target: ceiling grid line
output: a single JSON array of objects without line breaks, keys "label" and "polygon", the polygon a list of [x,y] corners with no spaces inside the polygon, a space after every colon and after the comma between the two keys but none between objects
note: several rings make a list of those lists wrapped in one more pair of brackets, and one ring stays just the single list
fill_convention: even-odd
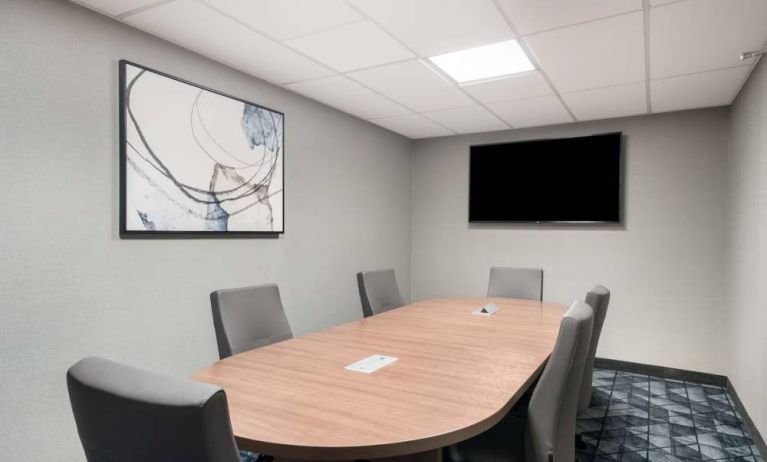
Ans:
[{"label": "ceiling grid line", "polygon": [[279,40],[275,39],[284,45],[290,48],[295,50],[295,48],[291,47],[284,42],[293,40],[328,31],[335,28],[365,22],[367,18],[363,18],[356,20],[343,23],[325,26],[316,30],[309,32],[302,33],[294,36],[289,36],[283,39]]},{"label": "ceiling grid line", "polygon": [[[335,76],[339,76],[350,79],[370,91],[392,103],[400,106],[414,113],[419,113],[412,108],[381,93],[354,79],[342,72],[339,72],[316,59],[264,33],[254,29],[248,25],[215,7],[209,4],[204,0],[196,0],[217,13],[246,27],[250,30],[294,52],[307,59],[320,65],[329,70],[333,74],[323,77],[316,77],[295,81],[290,81],[277,84],[283,88],[287,85],[299,82],[306,82]],[[411,58],[398,61],[403,62],[413,60]],[[317,31],[306,34],[302,34],[302,36],[308,35]],[[362,20],[356,22],[365,21]]]},{"label": "ceiling grid line", "polygon": [[[329,71],[332,74],[322,77],[313,77],[301,80],[302,82],[315,80],[337,76],[348,78],[344,73],[340,73],[323,63],[306,54],[287,45],[273,37],[261,31],[255,29],[248,24],[240,20],[221,10],[215,6],[204,0],[193,0],[214,12],[226,18],[239,24],[258,35],[305,58]],[[418,113],[413,108],[392,99],[359,82],[355,82],[368,90],[394,104],[402,107],[412,113]],[[121,15],[120,20],[128,16],[128,13],[135,14],[176,1],[177,0],[161,0],[161,1],[145,7],[132,10]],[[232,67],[242,72],[250,74],[245,69],[229,64]],[[212,60],[217,60],[214,56],[210,56],[204,53],[196,52]],[[276,83],[283,88],[287,85],[295,82]],[[333,108],[337,110],[341,109]]]},{"label": "ceiling grid line", "polygon": [[[345,74],[355,72],[364,71],[368,70],[381,68],[389,65],[403,63],[416,60],[419,57],[410,57],[407,58],[391,61],[385,63],[362,67],[353,69],[353,70],[343,72],[332,70],[337,75],[345,76],[351,78]],[[315,77],[313,78],[301,79],[293,81],[289,81],[279,84],[282,85],[288,85],[310,81],[318,79]]]},{"label": "ceiling grid line", "polygon": [[644,34],[645,67],[645,89],[646,107],[647,113],[652,113],[651,88],[651,59],[650,55],[651,51],[650,42],[651,38],[650,37],[650,0],[642,0],[643,6]]},{"label": "ceiling grid line", "polygon": [[[767,43],[767,0],[624,0],[583,0],[576,5],[567,0],[401,0],[101,0],[71,0],[79,4],[223,64],[352,115],[414,138],[471,133],[730,105],[748,79],[760,59],[737,60],[738,54]],[[453,69],[440,67],[443,63],[430,58],[481,47],[500,45],[513,39],[535,69],[528,72],[499,71],[505,75],[467,82],[453,72],[481,76],[482,62],[462,65],[451,55]]]},{"label": "ceiling grid line", "polygon": [[578,26],[585,25],[604,20],[611,19],[635,13],[642,11],[642,8],[638,8],[633,10],[620,12],[621,13],[612,14],[578,22],[570,23],[564,25],[541,30],[525,34],[517,34],[521,37],[532,37],[538,35]]},{"label": "ceiling grid line", "polygon": [[573,112],[565,102],[560,93],[549,77],[538,59],[532,51],[524,37],[521,37],[513,21],[498,4],[498,0],[492,0],[501,15],[507,23],[514,34],[519,38],[517,39],[520,46],[549,86],[556,97],[562,105],[573,121],[578,121]]},{"label": "ceiling grid line", "polygon": [[[427,59],[421,58],[421,63],[448,83],[454,85],[478,106],[482,107],[493,115],[497,119],[511,129],[513,127],[488,106],[481,102],[467,91],[465,89],[462,85],[452,80],[440,69],[427,62]],[[464,106],[463,108],[474,107],[476,106]],[[429,118],[428,115],[424,113],[423,115]],[[456,107],[455,109],[460,109],[461,107]]]},{"label": "ceiling grid line", "polygon": [[133,9],[125,12],[114,17],[120,20],[129,16],[147,11],[156,7],[158,7],[176,1],[174,0],[161,0],[154,3]]},{"label": "ceiling grid line", "polygon": [[205,0],[193,0],[207,8],[224,17],[239,24],[258,35],[278,45],[294,52],[335,74],[339,73],[336,70],[324,63],[295,49],[265,33],[255,29],[245,22],[223,11],[214,5]]},{"label": "ceiling grid line", "polygon": [[647,80],[643,78],[640,80],[638,80],[622,83],[613,84],[594,87],[590,87],[571,91],[563,92],[563,94],[567,94],[587,92],[596,90],[616,88],[634,84],[643,83]]},{"label": "ceiling grid line", "polygon": [[678,3],[686,2],[691,0],[671,0],[664,3],[657,5],[651,5],[652,8],[660,8]]},{"label": "ceiling grid line", "polygon": [[[440,72],[433,66],[425,62],[427,58],[414,50],[401,40],[392,34],[382,25],[377,21],[358,9],[357,7],[347,0],[343,0],[346,4],[363,16],[367,18],[383,30],[404,47],[416,56],[422,64],[442,78],[447,82],[457,87],[462,93],[476,104],[491,112],[493,115],[510,128],[513,128],[496,114],[475,98],[459,85]],[[424,113],[429,111],[419,112],[419,114],[452,132],[457,134],[457,132],[432,119]],[[454,108],[459,110],[459,107]]]},{"label": "ceiling grid line", "polygon": [[651,79],[653,81],[659,81],[672,79],[689,76],[702,75],[713,72],[731,69],[744,68],[749,67],[753,67],[755,63],[743,63],[745,64],[740,64],[718,68],[700,71],[691,72],[678,74],[659,78]]}]

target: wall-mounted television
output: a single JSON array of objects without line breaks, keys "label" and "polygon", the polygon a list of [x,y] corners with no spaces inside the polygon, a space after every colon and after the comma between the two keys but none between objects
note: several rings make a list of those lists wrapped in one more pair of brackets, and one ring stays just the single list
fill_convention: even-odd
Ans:
[{"label": "wall-mounted television", "polygon": [[619,223],[621,219],[621,133],[609,133],[590,136],[524,141],[495,144],[470,146],[469,205],[469,222],[566,223]]}]

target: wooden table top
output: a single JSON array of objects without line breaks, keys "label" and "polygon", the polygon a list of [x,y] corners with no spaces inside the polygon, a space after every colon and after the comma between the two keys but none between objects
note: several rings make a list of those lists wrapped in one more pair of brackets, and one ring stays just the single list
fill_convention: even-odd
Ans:
[{"label": "wooden table top", "polygon": [[[388,457],[422,452],[449,445],[478,434],[494,425],[514,404],[540,372],[554,346],[561,318],[566,309],[563,305],[502,298],[427,300],[322,331],[242,353],[217,362],[192,376],[196,380],[218,385],[226,390],[234,433],[240,448],[286,458],[315,459],[351,459]],[[374,354],[398,357],[398,361],[370,374],[346,370],[345,366]],[[489,302],[495,303],[502,310],[491,316],[475,316],[471,311]]]}]

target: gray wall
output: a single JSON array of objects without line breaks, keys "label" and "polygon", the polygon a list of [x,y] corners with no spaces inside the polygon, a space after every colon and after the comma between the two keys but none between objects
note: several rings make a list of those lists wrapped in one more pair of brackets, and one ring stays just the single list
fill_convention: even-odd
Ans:
[{"label": "gray wall", "polygon": [[754,72],[732,107],[730,125],[730,141],[728,229],[728,257],[727,266],[728,282],[727,319],[728,340],[725,349],[728,354],[726,371],[760,432],[767,437],[767,316],[767,65],[763,60]]},{"label": "gray wall", "polygon": [[[138,366],[185,375],[218,359],[207,296],[212,289],[266,282],[280,283],[288,317],[297,335],[361,317],[354,272],[387,265],[396,269],[403,293],[410,293],[410,141],[397,135],[265,83],[64,1],[4,0],[0,2],[0,180],[0,340],[0,459],[10,461],[83,460],[65,391],[65,369],[84,355],[101,355]],[[117,62],[122,57],[283,111],[286,115],[286,234],[278,239],[126,241],[117,238],[118,171]]]},{"label": "gray wall", "polygon": [[[715,109],[514,131],[416,141],[413,154],[413,299],[443,296],[481,296],[486,290],[491,265],[542,267],[544,271],[544,299],[565,303],[584,296],[586,290],[600,282],[614,291],[598,354],[603,357],[717,373],[722,372],[722,329],[724,296],[725,174],[727,147],[727,109]],[[625,227],[599,227],[467,225],[469,145],[548,137],[573,136],[622,130],[625,135]],[[572,187],[578,187],[578,178],[572,178]]]},{"label": "gray wall", "polygon": [[[361,316],[353,273],[363,268],[395,267],[402,292],[415,298],[483,295],[490,265],[542,266],[545,271],[545,299],[567,303],[598,282],[615,291],[599,352],[601,356],[730,375],[762,433],[767,430],[767,341],[762,328],[767,324],[767,277],[767,70],[762,63],[729,113],[725,108],[514,131],[409,142],[403,138],[260,81],[64,1],[1,0],[0,5],[0,242],[0,391],[4,399],[0,417],[0,453],[3,460],[83,460],[66,398],[64,369],[84,355],[101,355],[147,368],[185,375],[215,360],[216,351],[207,298],[211,289],[270,281],[279,282],[290,321],[298,335]],[[117,237],[117,60],[123,57],[286,112],[286,234],[278,239],[126,241]],[[477,143],[615,131],[626,133],[626,218],[624,227],[470,226],[466,223],[468,146]]]}]

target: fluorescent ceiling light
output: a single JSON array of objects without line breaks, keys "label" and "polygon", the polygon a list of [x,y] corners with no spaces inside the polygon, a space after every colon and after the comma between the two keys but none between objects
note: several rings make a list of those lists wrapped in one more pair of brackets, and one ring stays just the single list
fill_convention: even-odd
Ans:
[{"label": "fluorescent ceiling light", "polygon": [[534,70],[534,66],[515,39],[497,43],[444,54],[429,58],[431,62],[436,65],[458,83],[481,80],[528,71]]}]

